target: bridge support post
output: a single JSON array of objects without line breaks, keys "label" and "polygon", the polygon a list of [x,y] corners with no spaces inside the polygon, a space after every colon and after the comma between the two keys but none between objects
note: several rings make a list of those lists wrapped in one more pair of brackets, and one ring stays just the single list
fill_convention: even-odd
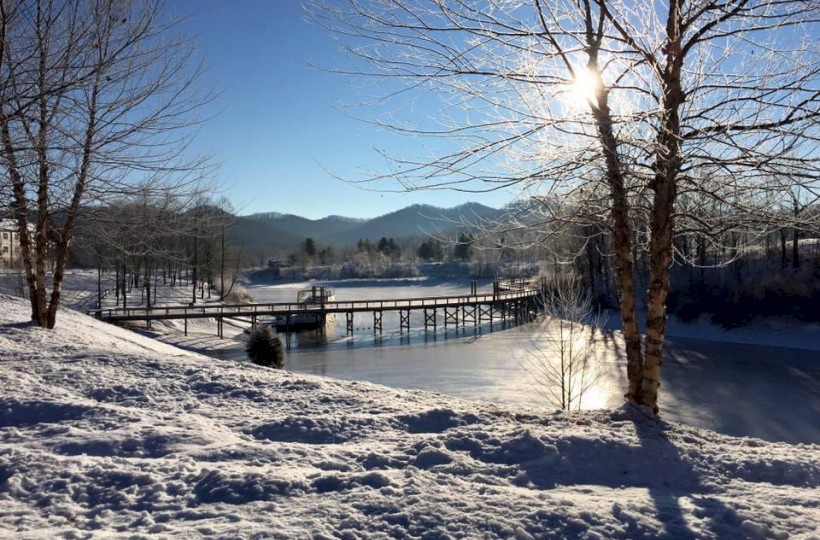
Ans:
[{"label": "bridge support post", "polygon": [[436,309],[434,308],[428,312],[428,308],[424,308],[424,321],[425,331],[427,331],[428,327],[432,325],[434,333],[436,329]]},{"label": "bridge support post", "polygon": [[184,334],[187,338],[188,332],[188,320],[187,315],[184,319]]},{"label": "bridge support post", "polygon": [[461,314],[462,320],[462,324],[466,326],[467,322],[471,322],[473,326],[478,326],[480,323],[478,316],[479,309],[475,304],[471,306],[463,305]]},{"label": "bridge support post", "polygon": [[223,317],[219,316],[221,317],[217,317],[217,324],[218,336],[220,339],[223,338]]},{"label": "bridge support post", "polygon": [[382,315],[383,315],[382,311],[377,310],[372,313],[374,318],[373,329],[374,333],[379,332],[377,333],[382,333]]},{"label": "bridge support post", "polygon": [[409,334],[410,330],[410,309],[405,310],[400,308],[399,312],[400,324],[400,333],[404,333],[405,328]]},{"label": "bridge support post", "polygon": [[456,328],[458,328],[458,306],[456,306],[451,313],[449,308],[444,306],[444,325],[446,329],[448,322],[452,320]]},{"label": "bridge support post", "polygon": [[478,310],[477,324],[480,326],[482,323],[485,316],[491,321],[492,317],[491,312],[492,306],[491,304],[488,306],[481,305],[477,306]]},{"label": "bridge support post", "polygon": [[354,313],[351,311],[346,312],[346,335],[352,335],[354,330]]}]

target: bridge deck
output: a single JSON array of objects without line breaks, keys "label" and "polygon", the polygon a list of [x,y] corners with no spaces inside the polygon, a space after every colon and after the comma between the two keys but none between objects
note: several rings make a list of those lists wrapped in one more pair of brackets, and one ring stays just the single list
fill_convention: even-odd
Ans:
[{"label": "bridge deck", "polygon": [[501,291],[494,294],[412,298],[345,301],[333,301],[322,304],[276,303],[191,305],[169,306],[147,308],[143,307],[94,310],[87,312],[93,316],[111,322],[224,317],[285,316],[298,313],[314,313],[321,314],[358,312],[391,311],[484,305],[532,298],[540,293],[535,288],[523,288],[515,291]]}]

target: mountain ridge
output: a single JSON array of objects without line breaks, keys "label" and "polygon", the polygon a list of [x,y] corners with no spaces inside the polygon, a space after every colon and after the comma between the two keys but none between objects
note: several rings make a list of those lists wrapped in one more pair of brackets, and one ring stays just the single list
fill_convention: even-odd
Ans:
[{"label": "mountain ridge", "polygon": [[[473,202],[468,202],[449,208],[445,208],[424,204],[416,204],[369,219],[332,215],[317,219],[311,219],[293,214],[277,212],[262,212],[239,217],[240,229],[257,237],[267,231],[276,238],[271,238],[271,248],[280,251],[292,250],[308,236],[321,244],[336,246],[353,245],[360,239],[367,238],[377,240],[382,237],[402,238],[455,231],[460,228],[477,226],[482,220],[492,220],[502,215],[506,211]],[[246,234],[234,235],[240,238]]]}]

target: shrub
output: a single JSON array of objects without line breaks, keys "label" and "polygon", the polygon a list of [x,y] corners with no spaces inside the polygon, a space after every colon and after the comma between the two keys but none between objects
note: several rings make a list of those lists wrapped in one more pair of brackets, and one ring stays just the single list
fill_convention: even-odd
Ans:
[{"label": "shrub", "polygon": [[228,293],[224,299],[224,302],[228,304],[249,303],[254,302],[252,297],[247,290],[240,286],[235,285]]},{"label": "shrub", "polygon": [[281,340],[273,331],[269,326],[261,325],[257,325],[251,332],[248,338],[246,349],[249,358],[254,364],[281,369],[284,364],[284,354]]},{"label": "shrub", "polygon": [[542,321],[538,338],[533,337],[522,365],[528,373],[536,394],[549,405],[564,410],[581,410],[584,398],[605,375],[607,366],[596,353],[596,336],[602,332],[605,324],[605,316],[594,308],[593,301],[585,292],[581,283],[576,277],[558,276],[547,281],[544,293],[540,300]]}]

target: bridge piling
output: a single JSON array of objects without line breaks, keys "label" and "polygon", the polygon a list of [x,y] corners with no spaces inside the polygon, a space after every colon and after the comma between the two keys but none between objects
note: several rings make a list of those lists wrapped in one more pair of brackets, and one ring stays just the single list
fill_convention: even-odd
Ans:
[{"label": "bridge piling", "polygon": [[428,326],[432,326],[434,333],[436,329],[436,310],[435,308],[430,311],[428,316],[428,309],[425,307],[423,311],[424,315],[424,321],[425,331],[428,331]]},{"label": "bridge piling", "polygon": [[409,334],[410,330],[410,309],[400,309],[399,311],[400,333],[404,333],[405,328]]},{"label": "bridge piling", "polygon": [[456,328],[458,328],[458,306],[456,306],[451,313],[450,308],[446,307],[444,309],[444,325],[446,330],[449,321],[453,321]]},{"label": "bridge piling", "polygon": [[351,310],[346,313],[346,334],[351,336],[354,332],[354,314]]}]

